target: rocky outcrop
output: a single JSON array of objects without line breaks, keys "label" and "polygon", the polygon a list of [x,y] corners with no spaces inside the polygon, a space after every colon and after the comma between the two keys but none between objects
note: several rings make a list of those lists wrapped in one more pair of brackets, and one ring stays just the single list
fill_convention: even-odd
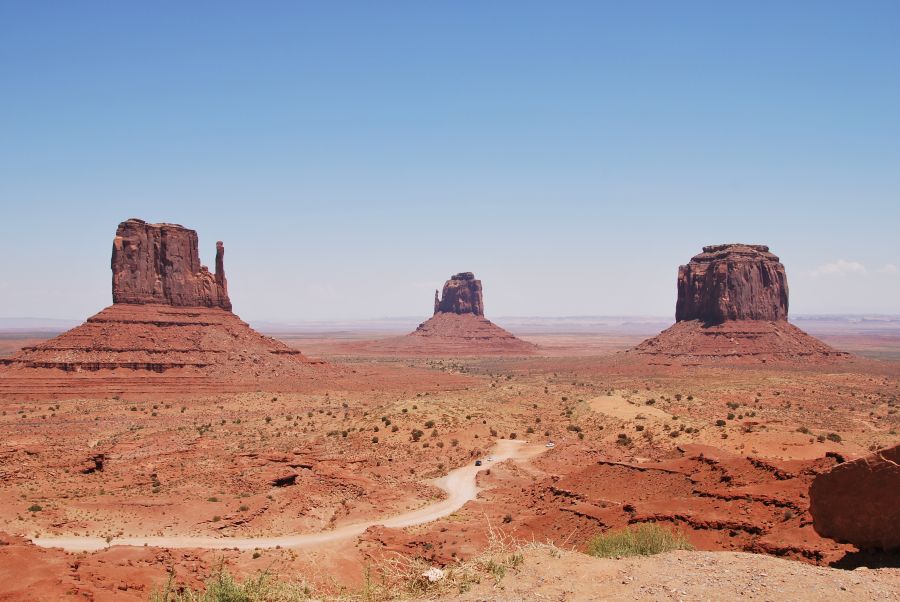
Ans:
[{"label": "rocky outcrop", "polygon": [[224,247],[222,242],[217,242],[215,275],[200,263],[197,232],[175,224],[150,224],[138,219],[130,219],[119,224],[114,241],[111,260],[113,299],[114,303],[140,304],[161,304],[183,307],[217,307],[230,311],[232,307],[227,291],[227,284],[224,271]]},{"label": "rocky outcrop", "polygon": [[788,315],[788,286],[784,267],[776,256],[765,245],[724,244],[704,247],[703,252],[693,257],[687,265],[680,266],[678,277],[678,296],[676,308],[676,321],[699,320],[709,324],[717,324],[730,320],[766,320],[771,321],[786,320]]},{"label": "rocky outcrop", "polygon": [[900,549],[900,444],[865,457],[838,465],[829,471],[816,477],[809,490],[810,508],[816,533],[843,543],[850,543],[861,549],[892,551]]},{"label": "rocky outcrop", "polygon": [[484,316],[484,310],[482,284],[480,280],[475,279],[474,274],[470,272],[454,274],[444,285],[441,297],[438,300],[437,291],[435,297],[435,313],[473,314],[477,316]]}]

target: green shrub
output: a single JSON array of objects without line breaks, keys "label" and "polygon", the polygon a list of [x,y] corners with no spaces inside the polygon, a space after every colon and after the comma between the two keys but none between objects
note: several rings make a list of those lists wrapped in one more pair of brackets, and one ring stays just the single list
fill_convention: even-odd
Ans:
[{"label": "green shrub", "polygon": [[654,523],[641,523],[618,530],[605,532],[594,537],[588,544],[587,553],[594,556],[607,558],[651,555],[674,550],[692,550],[693,546],[686,539],[683,534]]}]

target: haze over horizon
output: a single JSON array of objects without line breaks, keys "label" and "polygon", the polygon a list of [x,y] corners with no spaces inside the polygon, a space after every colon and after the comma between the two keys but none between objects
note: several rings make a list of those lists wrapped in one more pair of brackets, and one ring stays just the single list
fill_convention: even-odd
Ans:
[{"label": "haze over horizon", "polygon": [[272,3],[266,12],[233,3],[75,4],[35,2],[0,5],[0,67],[3,79],[0,150],[0,254],[7,259],[0,273],[0,315],[81,320],[111,303],[109,257],[116,224],[130,217],[196,228],[205,265],[212,265],[216,239],[225,242],[225,266],[236,313],[249,320],[293,321],[430,315],[433,292],[453,273],[472,270],[484,283],[486,316],[673,315],[677,268],[710,243],[766,243],[787,267],[792,314],[897,314],[900,290],[900,48],[900,5],[893,2],[802,2],[725,6],[712,2],[563,3],[418,3],[315,5]]}]

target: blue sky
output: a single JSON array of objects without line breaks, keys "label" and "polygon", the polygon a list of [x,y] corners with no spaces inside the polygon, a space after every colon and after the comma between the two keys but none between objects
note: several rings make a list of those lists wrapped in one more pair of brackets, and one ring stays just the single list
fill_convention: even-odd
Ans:
[{"label": "blue sky", "polygon": [[768,243],[788,268],[793,313],[856,312],[900,313],[900,2],[262,2],[0,2],[0,257],[0,316],[86,317],[110,302],[109,252],[116,224],[129,217],[180,223],[199,230],[202,258],[211,262],[216,239],[224,240],[231,295],[240,316],[255,319],[322,319],[428,315],[434,290],[453,272],[473,271],[484,281],[487,315],[674,314],[676,268],[709,243],[740,242]]}]

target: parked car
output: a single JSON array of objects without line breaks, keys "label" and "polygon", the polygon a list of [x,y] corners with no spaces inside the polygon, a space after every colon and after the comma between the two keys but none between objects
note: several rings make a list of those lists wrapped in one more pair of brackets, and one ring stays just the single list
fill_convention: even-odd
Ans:
[{"label": "parked car", "polygon": [[551,441],[549,441],[546,443],[546,447],[549,448],[553,448],[555,447],[555,443]]},{"label": "parked car", "polygon": [[476,460],[475,462],[475,466],[482,466],[482,460]]}]

